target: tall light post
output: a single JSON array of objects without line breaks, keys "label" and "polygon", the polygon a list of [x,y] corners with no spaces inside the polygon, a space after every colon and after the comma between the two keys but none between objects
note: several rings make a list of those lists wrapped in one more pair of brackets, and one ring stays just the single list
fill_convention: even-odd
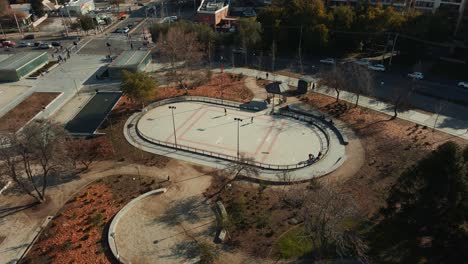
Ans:
[{"label": "tall light post", "polygon": [[175,122],[174,113],[174,109],[176,109],[176,107],[174,106],[170,106],[167,108],[171,109],[172,115],[173,124],[174,140],[176,148],[177,146],[177,138],[176,133]]},{"label": "tall light post", "polygon": [[237,121],[237,159],[239,160],[240,158],[239,143],[240,138],[239,135],[240,122],[244,121],[243,120],[239,118],[234,118],[235,121]]}]

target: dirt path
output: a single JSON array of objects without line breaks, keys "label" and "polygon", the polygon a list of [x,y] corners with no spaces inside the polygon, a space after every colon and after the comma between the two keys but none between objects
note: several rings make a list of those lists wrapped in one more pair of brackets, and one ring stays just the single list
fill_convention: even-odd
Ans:
[{"label": "dirt path", "polygon": [[247,77],[246,79],[245,77],[244,83],[247,88],[253,92],[254,96],[254,98],[263,99],[267,99],[267,93],[265,89],[264,88],[257,85],[256,80],[254,77]]}]

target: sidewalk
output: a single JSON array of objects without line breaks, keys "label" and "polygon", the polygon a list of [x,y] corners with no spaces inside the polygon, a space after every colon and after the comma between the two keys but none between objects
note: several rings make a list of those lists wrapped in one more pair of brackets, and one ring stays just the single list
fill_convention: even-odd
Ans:
[{"label": "sidewalk", "polygon": [[[398,118],[432,128],[435,124],[435,129],[442,132],[468,140],[468,120],[458,119],[447,116],[441,115],[437,118],[437,114],[414,110],[407,111],[398,113]],[[359,106],[367,108],[386,114],[386,115],[393,116],[393,107],[392,105],[367,96],[360,96]],[[262,78],[266,78],[266,72],[245,68],[230,68],[223,71],[237,74],[241,73],[247,76],[255,77],[259,76]],[[285,82],[289,85],[297,87],[298,78],[269,73],[269,77],[268,80]],[[355,95],[346,91],[341,91],[340,95],[340,99],[351,103],[355,103]],[[329,96],[335,97],[336,95],[334,91],[328,91],[323,87],[317,87],[316,92]],[[468,113],[468,107],[464,107],[466,113]],[[448,108],[451,105],[447,105]]]}]

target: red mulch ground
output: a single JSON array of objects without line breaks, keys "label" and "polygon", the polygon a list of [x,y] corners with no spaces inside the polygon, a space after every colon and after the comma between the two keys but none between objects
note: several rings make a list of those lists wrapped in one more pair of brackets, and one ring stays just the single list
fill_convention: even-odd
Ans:
[{"label": "red mulch ground", "polygon": [[[118,175],[101,179],[80,191],[75,197],[68,201],[61,211],[49,224],[40,236],[37,242],[35,243],[22,263],[67,263],[112,263],[112,258],[108,258],[109,251],[106,244],[107,229],[113,216],[125,205],[132,199],[138,196],[140,188],[138,179],[133,180],[134,176],[126,176]],[[142,177],[142,192],[161,187],[149,177]]]},{"label": "red mulch ground", "polygon": [[46,106],[57,97],[60,93],[35,92],[23,101],[0,118],[0,131],[5,131],[14,132],[21,128]]}]

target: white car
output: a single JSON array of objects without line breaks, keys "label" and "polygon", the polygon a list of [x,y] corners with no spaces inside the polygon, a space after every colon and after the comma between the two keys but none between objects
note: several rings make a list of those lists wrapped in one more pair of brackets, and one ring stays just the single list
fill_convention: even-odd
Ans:
[{"label": "white car", "polygon": [[412,72],[414,73],[410,73],[409,72],[408,77],[415,79],[421,80],[424,79],[424,75],[420,72]]},{"label": "white car", "polygon": [[336,64],[335,59],[331,58],[327,58],[325,59],[321,59],[320,61],[321,63],[330,64],[335,64],[335,62]]},{"label": "white car", "polygon": [[356,60],[353,62],[359,65],[365,66],[369,66],[370,65],[370,61],[366,59],[362,59],[360,60]]},{"label": "white car", "polygon": [[383,71],[381,72],[385,71],[385,66],[381,64],[373,64],[375,65],[370,65],[369,64],[368,69],[376,71]]},{"label": "white car", "polygon": [[119,33],[128,33],[130,29],[127,27],[123,27],[125,28],[119,28],[114,32]]},{"label": "white car", "polygon": [[467,88],[468,90],[468,82],[460,82],[459,81],[458,86],[465,88]]}]

